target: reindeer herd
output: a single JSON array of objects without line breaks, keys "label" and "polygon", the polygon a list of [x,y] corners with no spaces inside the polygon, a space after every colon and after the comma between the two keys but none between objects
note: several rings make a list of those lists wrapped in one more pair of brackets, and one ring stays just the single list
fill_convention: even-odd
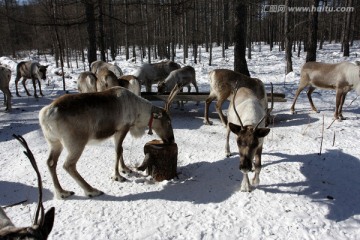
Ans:
[{"label": "reindeer herd", "polygon": [[[172,102],[177,93],[187,86],[189,92],[191,83],[198,93],[195,70],[192,66],[181,67],[176,62],[168,61],[151,64],[143,64],[134,75],[124,75],[120,67],[101,61],[91,63],[91,71],[82,72],[77,79],[78,94],[66,94],[56,99],[50,104],[42,108],[39,114],[40,125],[49,147],[49,152],[47,163],[55,190],[55,196],[64,199],[74,194],[74,192],[65,190],[60,183],[56,170],[59,157],[63,149],[67,149],[67,156],[63,166],[66,171],[83,190],[86,196],[93,197],[103,194],[101,190],[96,189],[89,185],[76,169],[76,165],[87,144],[113,137],[115,145],[115,159],[113,180],[121,182],[127,180],[119,173],[132,171],[125,165],[122,143],[128,132],[136,138],[142,136],[147,128],[154,130],[164,143],[174,143],[175,139],[170,117],[168,113]],[[229,136],[231,131],[235,134],[239,153],[240,163],[239,168],[243,175],[240,191],[250,192],[253,186],[257,186],[260,181],[259,175],[261,170],[261,156],[264,139],[270,132],[268,126],[270,113],[273,108],[273,98],[268,109],[268,100],[263,81],[256,78],[252,78],[228,69],[217,69],[209,72],[210,86],[210,93],[205,102],[204,124],[213,125],[209,118],[209,106],[213,100],[217,100],[215,108],[226,130],[225,155],[230,156]],[[360,63],[353,64],[348,62],[332,64],[309,62],[304,65],[301,71],[300,83],[290,110],[295,114],[295,103],[300,93],[305,87],[309,87],[307,95],[313,111],[317,111],[312,101],[311,95],[316,87],[336,90],[336,105],[334,118],[340,120],[345,119],[342,114],[342,108],[346,95],[350,90],[355,89],[360,95]],[[16,71],[16,93],[19,97],[17,84],[21,77],[26,93],[30,95],[25,84],[26,79],[32,79],[34,90],[34,96],[38,97],[36,90],[37,81],[40,95],[42,95],[40,80],[46,79],[46,67],[36,62],[19,62]],[[150,92],[154,83],[158,83],[158,93],[170,92],[169,97],[165,104],[165,108],[160,108],[153,105],[147,100],[141,97],[141,84]],[[0,88],[4,94],[4,103],[7,111],[11,111],[11,94],[9,88],[11,72],[6,66],[0,66]],[[0,225],[0,237],[18,232],[0,207],[0,222],[9,223],[5,227]],[[222,106],[226,99],[230,101],[227,118],[223,113]],[[251,184],[247,175],[251,171],[255,171],[254,177]],[[273,92],[271,84],[271,97]]]}]

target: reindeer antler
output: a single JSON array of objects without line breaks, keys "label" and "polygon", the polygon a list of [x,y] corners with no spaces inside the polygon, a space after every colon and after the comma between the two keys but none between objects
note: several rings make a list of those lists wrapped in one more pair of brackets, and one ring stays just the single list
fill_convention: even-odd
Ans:
[{"label": "reindeer antler", "polygon": [[233,108],[236,115],[239,121],[241,128],[244,128],[243,124],[237,111],[235,107],[235,97],[237,92],[239,88],[239,85],[237,80],[236,85],[236,86],[234,90],[232,104],[233,104]]},{"label": "reindeer antler", "polygon": [[[12,136],[19,141],[26,150],[24,153],[29,159],[31,164],[33,167],[37,175],[38,181],[38,190],[39,192],[38,203],[35,216],[34,219],[34,225],[39,224],[37,225],[42,225],[44,220],[44,208],[42,202],[42,182],[40,172],[39,172],[37,164],[32,152],[31,152],[26,141],[21,135],[17,135],[13,134]],[[39,217],[39,213],[40,215],[40,220]]]},{"label": "reindeer antler", "polygon": [[272,82],[270,82],[271,88],[271,108],[267,110],[266,115],[264,115],[264,116],[258,123],[255,127],[254,130],[255,131],[263,120],[268,116],[273,109],[274,102],[273,99],[273,86]]}]

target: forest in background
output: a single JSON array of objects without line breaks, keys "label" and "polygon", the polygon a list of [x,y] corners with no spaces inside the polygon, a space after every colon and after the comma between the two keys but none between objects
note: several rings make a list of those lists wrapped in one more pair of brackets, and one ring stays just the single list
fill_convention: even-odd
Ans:
[{"label": "forest in background", "polygon": [[[119,53],[127,58],[145,58],[149,63],[157,59],[174,59],[176,53],[175,48],[181,48],[184,52],[184,64],[189,56],[196,64],[201,55],[200,46],[210,53],[209,65],[211,65],[211,52],[213,46],[222,46],[224,58],[227,54],[226,49],[231,45],[235,45],[239,44],[241,58],[245,58],[245,49],[247,49],[247,58],[251,58],[251,46],[255,44],[269,44],[272,51],[286,51],[288,66],[293,54],[299,54],[303,51],[312,52],[322,48],[324,42],[342,42],[344,57],[349,55],[349,47],[360,35],[357,26],[360,20],[356,13],[359,9],[358,0],[255,0],[251,1],[243,0],[40,0],[0,0],[0,56],[10,56],[14,58],[22,58],[34,50],[39,54],[53,54],[58,65],[70,67],[70,59],[90,63],[95,60],[112,61]],[[317,60],[310,56],[306,61]],[[317,10],[307,10],[315,7]]]}]

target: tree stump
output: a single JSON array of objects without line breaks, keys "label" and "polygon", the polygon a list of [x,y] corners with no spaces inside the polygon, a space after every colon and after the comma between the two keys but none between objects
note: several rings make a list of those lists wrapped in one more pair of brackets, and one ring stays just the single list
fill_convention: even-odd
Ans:
[{"label": "tree stump", "polygon": [[165,144],[160,140],[153,140],[146,143],[144,147],[145,158],[142,164],[137,169],[141,171],[147,170],[147,174],[152,176],[155,181],[160,181],[174,179],[172,178],[177,177],[177,158],[178,152],[177,143]]}]

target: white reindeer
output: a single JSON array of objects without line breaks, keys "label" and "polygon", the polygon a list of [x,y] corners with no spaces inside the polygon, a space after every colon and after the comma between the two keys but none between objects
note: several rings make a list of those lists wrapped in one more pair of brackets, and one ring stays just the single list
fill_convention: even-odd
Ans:
[{"label": "white reindeer", "polygon": [[98,74],[99,70],[104,68],[107,69],[115,74],[117,78],[120,78],[123,74],[123,72],[119,66],[109,63],[99,60],[92,62],[90,66],[91,70],[92,73],[97,74]]},{"label": "white reindeer", "polygon": [[167,60],[169,61],[164,61],[156,63],[150,64],[145,63],[138,69],[134,75],[136,77],[137,77],[141,85],[145,85],[146,89],[147,92],[151,92],[151,87],[152,85],[161,81],[164,81],[167,76],[174,70],[181,68],[180,65],[172,61]]},{"label": "white reindeer", "polygon": [[[181,91],[183,87],[187,86],[188,88],[188,92],[190,92],[190,84],[192,84],[195,88],[197,93],[199,92],[198,87],[196,81],[196,76],[194,67],[188,66],[183,67],[183,68],[172,71],[166,79],[158,84],[158,91],[159,93],[163,93],[171,91],[167,100],[165,104],[165,108],[168,112],[173,100],[177,94]],[[183,109],[183,102],[181,105],[181,109]]]},{"label": "white reindeer", "polygon": [[[246,87],[256,92],[262,92],[262,85],[259,83],[263,83],[259,79],[255,78],[251,78],[243,74],[238,73],[234,71],[226,69],[215,69],[209,73],[210,89],[210,93],[208,97],[205,102],[205,106],[204,123],[212,126],[212,122],[209,119],[208,113],[211,102],[216,99],[217,101],[215,106],[216,110],[220,117],[222,123],[227,127],[227,120],[222,111],[222,107],[223,103],[227,100],[231,100],[231,97],[236,86],[239,87]],[[262,99],[264,107],[267,106],[267,100],[266,96]]]},{"label": "white reindeer", "polygon": [[24,147],[26,149],[25,154],[29,159],[37,175],[38,180],[39,198],[37,208],[36,208],[34,221],[32,226],[28,227],[16,227],[8,217],[2,208],[0,206],[0,239],[16,239],[43,240],[47,239],[53,227],[54,220],[55,214],[55,207],[50,208],[44,215],[44,208],[42,202],[42,183],[40,174],[34,157],[25,140],[22,136],[18,135],[13,135]]},{"label": "white reindeer", "polygon": [[[248,172],[255,170],[254,177],[252,183],[253,186],[257,186],[260,181],[259,176],[261,169],[261,157],[263,145],[263,138],[268,135],[270,129],[265,127],[264,119],[268,116],[273,107],[273,98],[272,101],[272,105],[269,111],[267,107],[267,95],[265,91],[264,84],[259,80],[254,80],[251,84],[261,91],[253,91],[252,89],[245,87],[241,87],[236,90],[228,110],[228,118],[226,142],[225,148],[226,156],[230,156],[229,136],[231,131],[237,136],[236,140],[240,157],[240,167],[239,167],[243,174],[243,178],[240,191],[251,192],[251,187],[248,176]],[[272,87],[271,92],[273,93]]]},{"label": "white reindeer", "polygon": [[11,98],[12,96],[9,88],[9,84],[11,77],[11,71],[9,68],[2,66],[0,66],[0,90],[3,92],[4,96],[4,104],[6,107],[5,111],[10,111],[11,109]]},{"label": "white reindeer", "polygon": [[303,65],[301,71],[300,78],[300,82],[297,90],[295,95],[293,103],[291,107],[291,112],[295,114],[295,104],[298,97],[300,93],[304,88],[308,86],[308,90],[307,94],[311,107],[313,111],[318,112],[318,111],[314,105],[311,95],[316,88],[316,87],[324,89],[332,89],[336,90],[336,101],[334,117],[336,119],[342,120],[345,119],[342,114],[342,108],[345,101],[346,94],[353,89],[360,95],[360,61],[355,64],[349,62],[345,62],[334,64],[330,64],[314,62],[308,62]]},{"label": "white reindeer", "polygon": [[165,110],[152,105],[149,101],[140,97],[121,87],[114,87],[102,92],[65,95],[53,101],[50,105],[46,106],[40,111],[39,116],[40,123],[43,133],[50,148],[47,164],[55,187],[55,193],[57,197],[65,198],[75,193],[63,189],[57,177],[56,168],[59,156],[64,146],[68,150],[68,155],[63,166],[84,191],[87,196],[92,197],[97,196],[103,193],[89,185],[82,177],[76,169],[76,164],[80,157],[85,147],[89,142],[103,140],[113,136],[115,144],[116,154],[114,173],[113,180],[120,181],[127,180],[119,174],[119,169],[127,172],[131,171],[124,164],[122,143],[128,132],[135,137],[141,137],[147,127],[153,128],[164,143],[174,143],[174,136],[171,121]]},{"label": "white reindeer", "polygon": [[138,80],[134,76],[130,75],[124,75],[119,78],[117,78],[115,74],[111,71],[105,68],[100,68],[96,75],[94,73],[87,71],[80,73],[80,74],[77,80],[78,91],[81,93],[96,92],[100,92],[115,86],[120,86],[125,88],[139,96],[140,94],[140,85]]}]

